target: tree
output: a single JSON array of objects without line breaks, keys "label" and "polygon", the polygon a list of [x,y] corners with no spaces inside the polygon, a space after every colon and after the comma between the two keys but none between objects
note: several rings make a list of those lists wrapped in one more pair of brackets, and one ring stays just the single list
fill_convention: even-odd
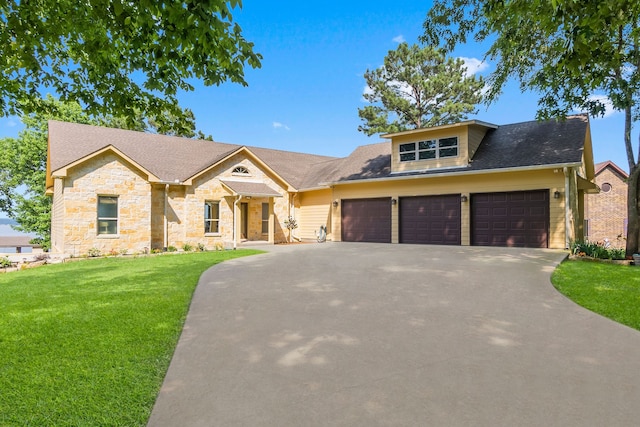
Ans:
[{"label": "tree", "polygon": [[46,164],[48,129],[47,122],[49,118],[79,123],[92,124],[98,124],[88,116],[77,103],[63,103],[56,100],[49,96],[44,101],[49,112],[45,115],[37,114],[26,115],[21,118],[26,128],[15,138],[0,138],[0,210],[4,211],[19,224],[15,227],[21,231],[37,234],[36,241],[48,249],[50,242],[51,208],[51,198],[45,194],[46,176]]},{"label": "tree", "polygon": [[481,101],[482,79],[466,75],[467,71],[462,60],[446,57],[444,51],[431,47],[410,46],[406,43],[401,43],[396,50],[389,51],[381,68],[365,71],[365,79],[369,89],[363,97],[372,104],[359,109],[359,116],[365,123],[357,128],[368,135],[403,131],[409,129],[428,127],[457,122],[465,118],[467,114],[474,113],[476,104]]},{"label": "tree", "polygon": [[[518,80],[523,91],[530,90],[540,93],[538,119],[563,118],[573,110],[585,111],[594,116],[603,115],[608,102],[615,109],[624,113],[625,119],[623,138],[629,166],[628,195],[628,219],[626,252],[628,256],[638,251],[640,240],[640,207],[639,203],[640,157],[635,157],[631,139],[631,129],[640,117],[640,3],[636,0],[589,0],[583,1],[557,0],[505,1],[493,0],[436,0],[424,24],[425,31],[422,41],[434,45],[442,45],[449,51],[471,39],[478,41],[492,41],[485,56],[497,62],[497,68],[490,78],[490,88],[487,95],[489,102],[497,99],[505,83],[513,78]],[[636,152],[640,155],[640,141]]]},{"label": "tree", "polygon": [[43,110],[48,104],[41,99],[41,91],[52,91],[63,101],[78,101],[91,115],[125,117],[132,126],[137,110],[144,117],[157,121],[159,133],[166,133],[163,119],[167,113],[178,122],[188,120],[188,113],[178,106],[177,92],[194,90],[190,81],[194,78],[202,80],[205,85],[216,85],[229,81],[246,85],[243,66],[260,67],[261,55],[253,52],[253,43],[245,40],[237,23],[233,22],[231,11],[242,3],[238,0],[211,0],[206,2],[190,0],[141,0],[133,1],[111,0],[57,0],[27,1],[10,0],[0,3],[0,116],[12,114],[28,114]]},{"label": "tree", "polygon": [[[155,131],[154,124],[137,114],[134,121],[111,116],[103,117],[93,117],[87,114],[78,103],[58,101],[49,95],[42,102],[44,107],[42,111],[23,116],[21,119],[25,126],[17,138],[0,138],[0,210],[5,212],[19,224],[15,227],[20,231],[37,234],[36,241],[49,248],[51,220],[51,198],[45,194],[48,129],[49,119],[142,131]],[[172,135],[192,137],[196,136],[194,129],[184,130],[183,123],[178,123]],[[167,129],[173,129],[172,122],[167,121]],[[181,130],[187,134],[180,134]],[[195,128],[195,123],[190,124]],[[199,130],[199,135],[203,136]]]}]

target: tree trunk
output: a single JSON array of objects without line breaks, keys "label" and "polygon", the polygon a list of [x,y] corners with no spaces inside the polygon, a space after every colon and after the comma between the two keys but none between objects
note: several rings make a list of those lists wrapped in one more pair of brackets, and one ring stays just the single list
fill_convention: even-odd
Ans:
[{"label": "tree trunk", "polygon": [[640,224],[639,217],[640,209],[638,204],[639,200],[639,187],[640,169],[636,165],[630,172],[627,183],[628,187],[627,215],[628,221],[627,227],[626,256],[628,257],[638,252],[640,233]]}]

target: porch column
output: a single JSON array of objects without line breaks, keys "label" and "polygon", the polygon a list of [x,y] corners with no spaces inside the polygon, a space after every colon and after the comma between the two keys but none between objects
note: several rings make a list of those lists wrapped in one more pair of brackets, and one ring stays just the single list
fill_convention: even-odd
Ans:
[{"label": "porch column", "polygon": [[274,233],[275,235],[275,229],[274,206],[274,199],[273,197],[269,197],[269,209],[268,232],[268,241],[270,244],[274,244],[275,240]]}]

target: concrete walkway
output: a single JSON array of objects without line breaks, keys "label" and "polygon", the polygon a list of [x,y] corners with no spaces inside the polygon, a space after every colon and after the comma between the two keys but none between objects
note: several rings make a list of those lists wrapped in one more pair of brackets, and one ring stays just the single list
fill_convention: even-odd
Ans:
[{"label": "concrete walkway", "polygon": [[575,426],[636,426],[640,421],[640,333],[580,308],[555,291],[548,278],[565,254],[557,251],[494,248],[327,243],[271,247],[268,254],[228,261],[207,271],[200,280],[182,335],[150,419],[149,426]]}]

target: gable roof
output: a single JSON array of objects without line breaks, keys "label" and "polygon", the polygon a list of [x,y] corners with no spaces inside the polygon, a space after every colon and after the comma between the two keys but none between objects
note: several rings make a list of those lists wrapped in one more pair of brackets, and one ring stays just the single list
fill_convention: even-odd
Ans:
[{"label": "gable roof", "polygon": [[613,162],[609,160],[608,161],[597,163],[595,166],[595,175],[597,175],[601,173],[604,169],[609,168],[613,170],[616,173],[623,179],[627,179],[628,178],[628,174],[622,169]]},{"label": "gable roof", "polygon": [[[110,146],[162,181],[168,182],[185,181],[245,146],[210,141],[168,136],[118,129],[55,121],[49,122],[49,140],[48,175],[52,172],[59,170],[88,157]],[[246,146],[255,155],[292,186],[299,187],[308,168],[315,163],[333,159],[333,157],[291,152]]]},{"label": "gable roof", "polygon": [[327,176],[326,182],[337,184],[356,180],[373,179],[420,175],[432,175],[508,169],[581,164],[588,131],[588,116],[584,115],[569,116],[565,121],[531,121],[500,126],[488,130],[473,158],[467,166],[391,173],[391,143],[384,143],[358,147],[349,157],[345,158],[331,175]]},{"label": "gable roof", "polygon": [[589,134],[589,124],[587,115],[568,116],[565,121],[531,121],[489,128],[473,158],[467,166],[393,173],[391,169],[391,141],[357,147],[348,157],[339,158],[209,141],[167,136],[117,129],[54,121],[49,121],[49,150],[47,179],[55,171],[63,169],[107,149],[127,157],[137,167],[164,182],[185,182],[221,161],[242,151],[246,150],[296,190],[324,188],[329,184],[347,183],[360,180],[381,179],[408,176],[422,176],[511,169],[575,165],[581,165]]}]

